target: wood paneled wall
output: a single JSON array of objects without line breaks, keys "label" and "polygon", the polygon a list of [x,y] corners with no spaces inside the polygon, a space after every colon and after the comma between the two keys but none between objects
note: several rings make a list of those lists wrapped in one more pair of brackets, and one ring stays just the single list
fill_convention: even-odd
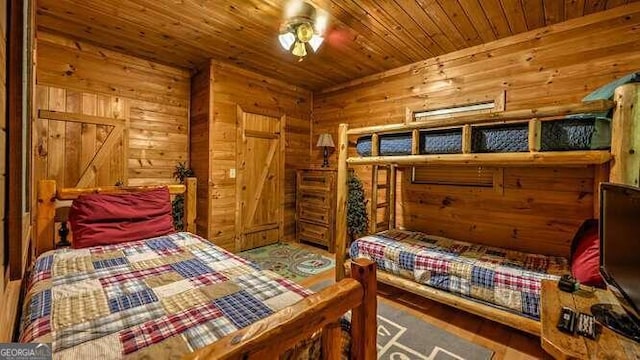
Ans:
[{"label": "wood paneled wall", "polygon": [[296,231],[296,195],[297,191],[296,180],[296,169],[309,167],[310,163],[310,143],[314,142],[311,136],[311,127],[310,110],[305,117],[303,113],[293,116],[286,117],[285,132],[285,178],[284,201],[284,232],[286,241],[295,241]]},{"label": "wood paneled wall", "polygon": [[236,201],[236,179],[231,176],[231,170],[236,168],[237,109],[239,105],[245,112],[278,116],[286,115],[285,138],[286,143],[285,164],[285,240],[292,240],[295,235],[295,169],[308,166],[310,153],[309,147],[310,141],[311,93],[307,90],[230,65],[218,62],[205,65],[193,78],[192,87],[191,125],[192,129],[191,146],[191,159],[196,173],[208,170],[210,177],[208,181],[209,191],[204,190],[206,183],[199,184],[198,211],[210,210],[206,218],[199,215],[197,223],[198,233],[207,237],[219,245],[235,251]]},{"label": "wood paneled wall", "polygon": [[[5,279],[9,253],[6,247],[7,243],[5,236],[5,225],[6,221],[5,210],[5,201],[7,193],[6,184],[6,172],[7,168],[6,149],[7,144],[6,133],[6,126],[7,122],[6,115],[6,100],[7,96],[6,89],[7,40],[7,1],[0,3],[0,298],[3,298],[6,284]],[[0,339],[1,342],[6,339]]]},{"label": "wood paneled wall", "polygon": [[[495,97],[501,91],[506,90],[507,111],[548,105],[577,102],[591,91],[623,75],[640,69],[640,4],[630,4],[624,6],[434,58],[334,87],[314,94],[313,123],[313,138],[325,131],[337,135],[338,124],[345,122],[354,127],[404,122],[406,108],[413,110],[435,108]],[[484,197],[464,188],[437,189],[424,185],[407,186],[403,189],[405,202],[399,209],[399,223],[465,240],[493,243],[499,238],[513,248],[521,247],[518,243],[538,241],[541,245],[552,241],[556,245],[548,248],[550,253],[565,253],[581,218],[591,217],[593,204],[592,176],[583,169],[554,169],[544,175],[537,169],[506,169],[505,180],[511,188],[505,188],[504,195]],[[368,182],[371,176],[367,168],[358,170],[362,179]],[[312,150],[312,162],[319,162],[322,156],[320,151]],[[335,152],[331,159],[335,163]]]},{"label": "wood paneled wall", "polygon": [[431,184],[412,184],[410,168],[400,172],[397,208],[397,226],[409,229],[414,229],[436,235],[479,242],[492,246],[503,247],[530,252],[568,256],[573,235],[582,222],[593,215],[594,170],[591,166],[570,168],[528,167],[509,167],[496,169],[499,180],[491,187],[443,185]]},{"label": "wood paneled wall", "polygon": [[292,240],[295,235],[295,169],[308,166],[311,106],[311,93],[307,90],[230,65],[212,62],[215,121],[219,130],[214,133],[214,142],[221,142],[225,150],[216,153],[212,171],[215,184],[219,185],[216,189],[216,197],[213,202],[214,214],[212,239],[219,238],[229,238],[235,235],[235,208],[236,186],[235,179],[229,179],[229,168],[236,168],[236,110],[239,105],[246,112],[286,115],[285,134],[286,149],[285,162],[285,240]]},{"label": "wood paneled wall", "polygon": [[[9,281],[9,249],[9,238],[4,236],[7,221],[6,206],[8,195],[8,190],[6,186],[6,178],[8,169],[7,148],[7,90],[7,75],[6,70],[8,51],[7,45],[8,23],[7,15],[8,11],[8,1],[2,1],[0,5],[0,311],[0,342],[6,343],[11,342],[16,323],[16,319],[19,312],[20,280]],[[21,241],[14,241],[15,245]]]},{"label": "wood paneled wall", "polygon": [[[330,88],[314,94],[314,134],[329,131],[336,135],[339,122],[347,122],[353,127],[404,122],[406,108],[417,110],[441,107],[484,98],[492,98],[506,89],[507,111],[546,105],[576,102],[596,88],[632,71],[640,69],[640,4],[630,4],[606,11],[448,54]],[[321,157],[321,151],[314,151],[314,160]]]},{"label": "wood paneled wall", "polygon": [[[122,119],[128,123],[124,131],[124,139],[114,146],[124,148],[111,153],[103,165],[96,169],[96,185],[112,185],[117,180],[124,180],[130,185],[169,183],[175,182],[172,175],[175,165],[181,161],[188,161],[189,132],[188,125],[188,115],[190,84],[190,75],[188,71],[155,63],[47,33],[39,32],[37,66],[38,100],[41,109],[45,109],[89,115]],[[55,179],[66,186],[75,186],[75,182],[95,153],[88,150],[92,147],[97,151],[112,129],[106,126],[50,120],[34,124],[34,148],[35,180],[46,178]],[[39,163],[42,171],[36,170]]]},{"label": "wood paneled wall", "polygon": [[191,167],[197,176],[196,233],[206,238],[210,238],[209,224],[211,220],[212,213],[210,197],[210,183],[212,163],[220,159],[210,146],[214,132],[210,123],[210,116],[213,109],[213,95],[210,88],[212,81],[211,66],[203,66],[191,79],[190,124],[190,152],[189,156]]}]

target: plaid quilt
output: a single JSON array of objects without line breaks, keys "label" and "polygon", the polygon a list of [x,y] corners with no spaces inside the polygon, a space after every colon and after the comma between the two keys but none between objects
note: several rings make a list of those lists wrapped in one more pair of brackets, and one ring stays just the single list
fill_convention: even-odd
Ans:
[{"label": "plaid quilt", "polygon": [[390,230],[378,234],[364,237],[353,242],[350,248],[350,258],[367,258],[377,262],[378,269],[413,280],[421,284],[427,285],[477,300],[539,320],[541,280],[546,279],[559,279],[560,275],[570,273],[567,260],[563,258],[531,254],[457,241],[416,232],[397,230]]},{"label": "plaid quilt", "polygon": [[[62,249],[43,254],[36,261],[28,283],[20,332],[20,342],[51,342],[55,358],[85,359],[94,358],[166,358],[179,356],[205,346],[235,331],[270,315],[307,297],[312,292],[270,271],[262,271],[251,263],[224,250],[193,234],[184,232],[140,241],[82,249]],[[300,346],[285,357],[306,358],[319,357],[319,340],[315,339]]]}]

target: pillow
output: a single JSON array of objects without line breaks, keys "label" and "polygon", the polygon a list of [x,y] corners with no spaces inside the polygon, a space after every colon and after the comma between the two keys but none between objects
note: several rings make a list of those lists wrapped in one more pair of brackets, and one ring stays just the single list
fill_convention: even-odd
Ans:
[{"label": "pillow", "polygon": [[172,217],[172,210],[168,188],[165,187],[141,192],[118,194],[99,194],[81,195],[72,204],[69,214],[69,220],[73,234],[73,248],[83,248],[101,245],[107,245],[150,238],[169,234],[174,232]]},{"label": "pillow", "polygon": [[[582,100],[583,102],[599,100],[612,100],[614,96],[615,89],[620,86],[629,83],[640,82],[640,72],[634,72],[621,77],[600,87],[584,97]],[[598,118],[612,118],[612,110],[608,112],[602,112],[587,114],[583,114],[589,116],[594,116]]]},{"label": "pillow", "polygon": [[627,83],[640,82],[640,72],[634,72],[621,77],[611,82],[600,87],[589,94],[582,99],[583,102],[589,101],[600,100],[608,100],[613,99],[614,93],[616,88]]},{"label": "pillow", "polygon": [[604,288],[605,284],[599,270],[600,254],[600,242],[599,237],[598,222],[594,219],[585,221],[577,233],[572,246],[573,249],[571,263],[571,270],[574,277],[582,284]]}]

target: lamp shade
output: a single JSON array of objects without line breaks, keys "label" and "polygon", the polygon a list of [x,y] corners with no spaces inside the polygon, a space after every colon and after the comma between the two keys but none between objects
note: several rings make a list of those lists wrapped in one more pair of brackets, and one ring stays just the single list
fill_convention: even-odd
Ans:
[{"label": "lamp shade", "polygon": [[306,47],[305,43],[300,41],[296,41],[291,51],[292,54],[301,58],[307,55]]},{"label": "lamp shade", "polygon": [[317,147],[335,147],[331,134],[327,133],[324,133],[319,135],[318,141],[317,143]]},{"label": "lamp shade", "polygon": [[322,43],[324,39],[323,37],[316,34],[315,33],[309,42],[309,43],[312,48],[314,52],[316,52]]},{"label": "lamp shade", "polygon": [[281,45],[285,50],[290,50],[292,45],[295,41],[295,35],[290,32],[287,32],[280,34],[278,38]]}]

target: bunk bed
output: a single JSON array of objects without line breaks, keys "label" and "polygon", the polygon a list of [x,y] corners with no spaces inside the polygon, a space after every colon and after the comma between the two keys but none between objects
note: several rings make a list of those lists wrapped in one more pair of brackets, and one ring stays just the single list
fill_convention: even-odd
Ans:
[{"label": "bunk bed", "polygon": [[[349,270],[347,257],[372,259],[378,264],[378,281],[536,335],[541,334],[538,313],[541,280],[558,279],[561,274],[569,271],[566,259],[538,254],[515,252],[510,249],[496,249],[396,228],[396,169],[416,166],[467,165],[507,167],[514,166],[582,166],[595,165],[594,190],[598,188],[599,182],[606,181],[638,185],[640,174],[640,155],[635,149],[640,146],[640,84],[628,84],[616,88],[614,100],[600,100],[530,109],[472,114],[463,114],[420,120],[410,113],[404,123],[356,128],[341,123],[338,134],[338,173],[336,229],[336,262],[346,267],[336,267],[336,279],[341,280]],[[347,240],[346,205],[348,193],[347,179],[350,166],[372,166],[370,235],[356,240],[349,248]],[[515,128],[517,138],[509,144],[488,149],[493,144],[480,142],[489,133],[512,132]],[[544,133],[554,128],[582,139],[578,141],[552,142]],[[386,202],[378,203],[378,173],[381,168],[387,171]],[[500,294],[482,294],[493,290],[494,282],[500,282],[514,292],[503,294],[506,300],[496,301]],[[612,114],[610,136],[607,129],[596,129],[603,114]],[[355,143],[360,156],[349,156],[349,137],[361,137]],[[388,224],[378,221],[376,208],[388,207]],[[469,289],[475,280],[485,288],[478,294]],[[599,140],[593,141],[596,131],[610,137],[610,142]],[[597,214],[598,191],[594,191],[594,218]],[[472,249],[471,257],[465,258],[461,249]],[[380,225],[386,225],[387,231],[376,233]],[[516,306],[509,302],[513,296],[518,297]]]},{"label": "bunk bed", "polygon": [[[263,271],[251,263],[193,234],[196,215],[196,178],[188,178],[185,185],[133,187],[58,188],[53,180],[40,181],[37,190],[37,214],[35,251],[37,258],[27,279],[20,333],[20,342],[52,342],[54,356],[59,358],[145,356],[152,358],[176,356],[195,359],[255,359],[289,357],[339,359],[349,355],[356,359],[374,359],[376,355],[376,298],[375,263],[364,261],[353,264],[352,278],[344,279],[316,294],[270,271]],[[149,194],[159,191],[167,196],[146,207],[153,209],[163,205],[169,209],[160,216],[170,216],[170,196],[183,195],[185,200],[184,223],[187,231],[116,243],[102,243],[81,248],[69,247],[80,240],[81,230],[92,232],[95,228],[78,226],[82,206],[92,206],[91,201],[98,201],[100,213],[122,213],[135,210],[130,196]],[[118,228],[125,227],[139,219],[114,218]],[[91,226],[102,226],[102,218],[89,220]],[[67,225],[70,220],[77,235],[74,241]],[[344,315],[350,311],[350,322]],[[60,241],[53,235],[58,232]]]}]

